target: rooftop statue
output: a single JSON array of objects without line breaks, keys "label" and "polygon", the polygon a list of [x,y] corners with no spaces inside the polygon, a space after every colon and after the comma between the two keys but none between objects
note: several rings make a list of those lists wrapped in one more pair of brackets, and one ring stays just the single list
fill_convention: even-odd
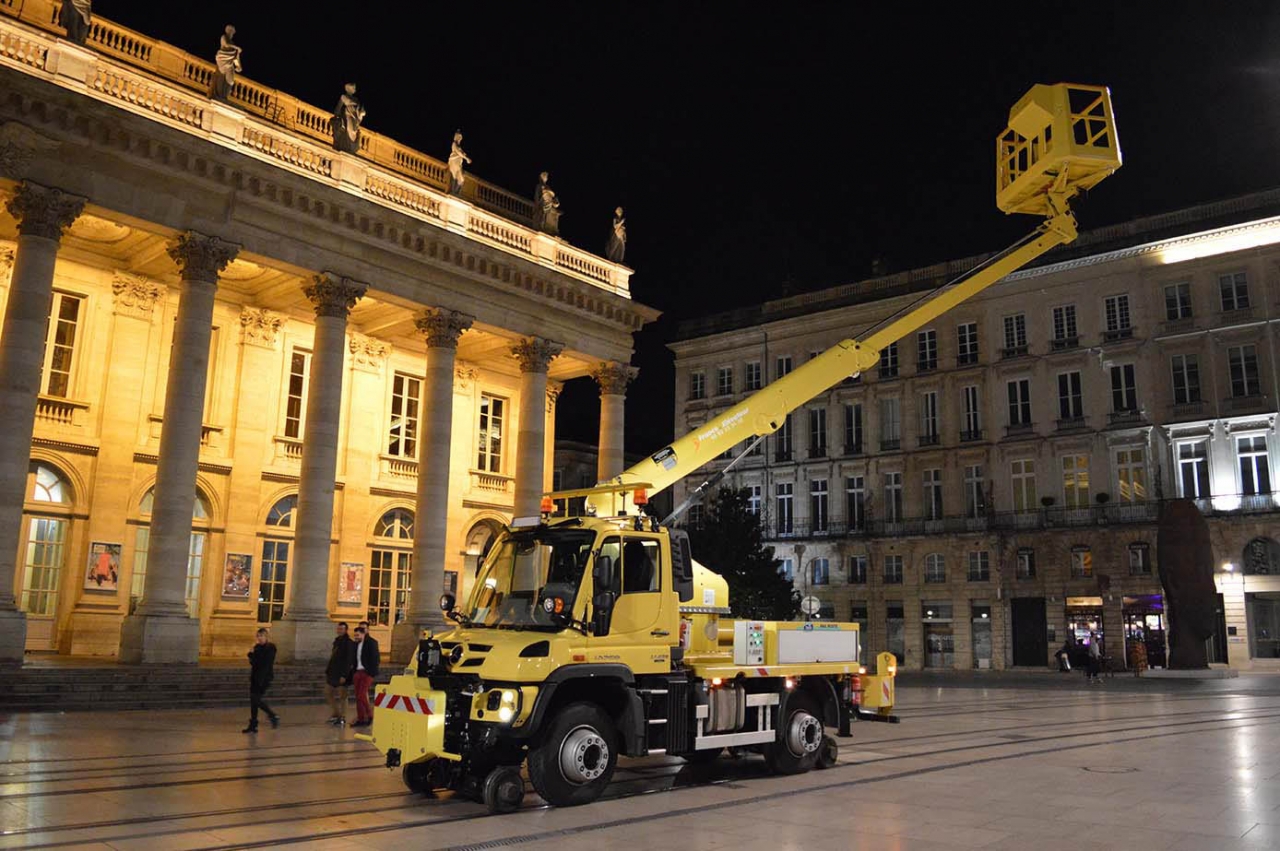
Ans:
[{"label": "rooftop statue", "polygon": [[449,193],[459,195],[466,180],[463,171],[463,163],[471,164],[472,160],[460,146],[463,136],[459,129],[454,135],[447,164],[450,178]]},{"label": "rooftop statue", "polygon": [[88,36],[91,20],[91,0],[62,0],[60,20],[66,30],[66,39],[80,45],[85,45]]},{"label": "rooftop statue", "polygon": [[360,130],[366,111],[355,97],[356,86],[353,82],[344,85],[344,92],[340,97],[333,114],[332,121],[333,144],[335,149],[341,152],[355,154],[359,152],[360,138]]},{"label": "rooftop statue", "polygon": [[605,251],[606,257],[611,261],[620,264],[624,261],[627,237],[623,207],[615,208],[612,230]]},{"label": "rooftop statue", "polygon": [[534,204],[533,219],[535,227],[544,232],[554,236],[559,234],[560,203],[556,194],[548,185],[549,173],[542,171],[533,198]]},{"label": "rooftop statue", "polygon": [[215,56],[216,70],[212,81],[210,97],[224,102],[228,101],[235,81],[236,74],[242,71],[241,48],[232,42],[236,31],[233,25],[227,25],[220,39],[220,47]]}]

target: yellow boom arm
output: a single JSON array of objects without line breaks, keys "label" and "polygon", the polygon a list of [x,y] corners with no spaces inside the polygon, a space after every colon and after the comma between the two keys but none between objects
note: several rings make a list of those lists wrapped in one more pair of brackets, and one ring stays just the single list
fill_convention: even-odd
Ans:
[{"label": "yellow boom arm", "polygon": [[[778,430],[788,414],[851,375],[857,375],[878,362],[882,348],[929,324],[945,313],[1056,246],[1072,242],[1077,236],[1076,222],[1067,205],[1072,196],[1100,181],[1122,165],[1108,89],[1101,87],[1061,84],[1035,86],[1011,109],[1009,127],[997,137],[997,205],[1007,213],[1019,212],[1045,216],[1045,220],[1032,234],[971,273],[939,290],[926,302],[884,325],[861,341],[849,337],[613,479],[599,483],[613,489],[649,486],[648,496],[661,491],[739,443]],[[588,495],[587,503],[603,514],[617,512],[617,501],[608,504]],[[629,494],[625,501],[626,513],[636,512]]]}]

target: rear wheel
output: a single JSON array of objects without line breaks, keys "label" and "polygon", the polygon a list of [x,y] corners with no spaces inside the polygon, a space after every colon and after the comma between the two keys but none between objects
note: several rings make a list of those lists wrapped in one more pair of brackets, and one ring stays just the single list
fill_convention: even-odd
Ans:
[{"label": "rear wheel", "polygon": [[793,693],[787,702],[785,717],[780,720],[777,740],[764,748],[764,755],[769,766],[775,773],[787,775],[805,773],[814,767],[824,738],[823,727],[812,698],[803,693]]},{"label": "rear wheel", "polygon": [[402,779],[406,787],[412,792],[419,794],[425,794],[432,791],[432,785],[430,779],[429,762],[419,762],[404,765],[402,771]]},{"label": "rear wheel", "polygon": [[617,761],[616,733],[613,722],[601,708],[592,703],[573,703],[561,709],[538,747],[531,752],[528,761],[530,779],[537,793],[553,806],[570,806],[590,803],[598,798],[610,781]]}]

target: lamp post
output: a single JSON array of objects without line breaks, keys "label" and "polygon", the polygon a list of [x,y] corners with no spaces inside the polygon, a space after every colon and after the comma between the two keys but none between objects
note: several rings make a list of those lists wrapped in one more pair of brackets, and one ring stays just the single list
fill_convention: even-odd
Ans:
[{"label": "lamp post", "polygon": [[796,543],[794,548],[797,558],[797,570],[799,570],[802,577],[803,584],[802,609],[806,622],[810,621],[810,614],[804,609],[804,604],[808,597],[808,576],[804,571],[804,567],[803,556],[806,550],[806,545],[802,543]]}]

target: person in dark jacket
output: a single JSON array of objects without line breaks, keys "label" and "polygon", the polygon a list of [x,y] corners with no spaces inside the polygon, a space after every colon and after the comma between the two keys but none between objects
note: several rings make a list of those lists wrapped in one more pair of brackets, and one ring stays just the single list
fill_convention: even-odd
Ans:
[{"label": "person in dark jacket", "polygon": [[279,726],[279,717],[265,702],[263,698],[273,679],[276,646],[268,641],[268,633],[264,627],[257,630],[254,647],[247,655],[251,665],[250,697],[251,715],[249,725],[241,732],[246,733],[256,733],[258,729],[258,714],[260,709],[266,713],[273,728]]},{"label": "person in dark jacket", "polygon": [[354,651],[355,645],[348,634],[348,624],[340,621],[336,627],[337,634],[333,642],[330,658],[326,670],[326,697],[331,707],[332,713],[329,723],[340,727],[347,724],[345,714],[352,673],[355,666]]},{"label": "person in dark jacket", "polygon": [[362,625],[355,630],[354,647],[354,669],[352,679],[356,694],[357,720],[351,727],[365,727],[372,724],[372,712],[369,702],[369,692],[373,682],[379,671],[380,659],[378,641],[368,634],[366,626]]}]

